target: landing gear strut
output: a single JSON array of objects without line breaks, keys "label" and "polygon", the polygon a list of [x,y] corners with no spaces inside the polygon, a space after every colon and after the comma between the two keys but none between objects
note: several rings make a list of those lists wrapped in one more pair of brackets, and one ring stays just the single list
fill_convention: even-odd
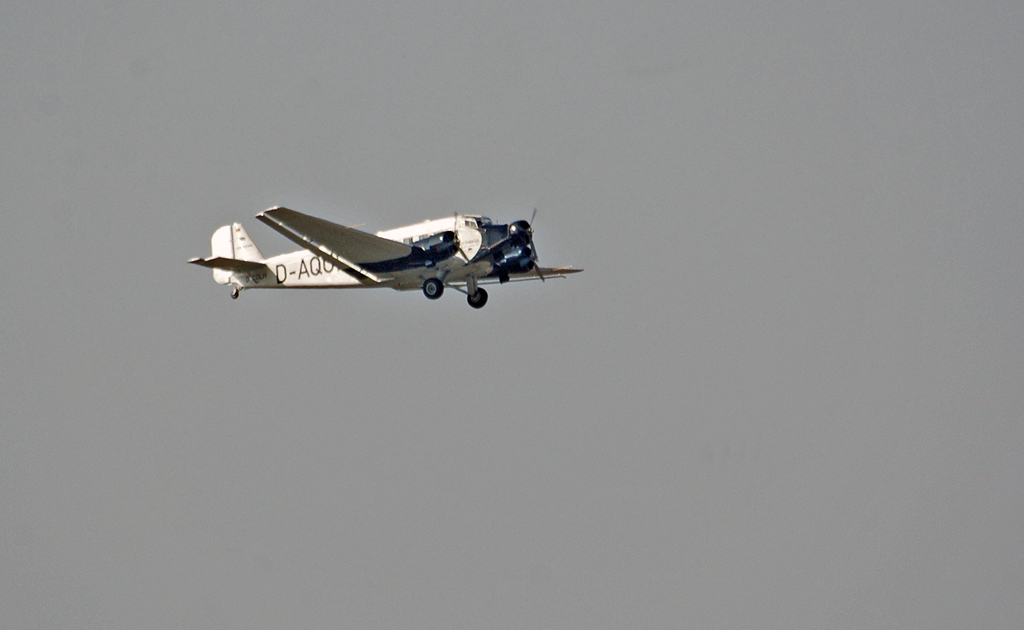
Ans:
[{"label": "landing gear strut", "polygon": [[470,306],[476,309],[480,309],[487,303],[488,295],[484,289],[478,287],[476,293],[469,294],[467,300]]},{"label": "landing gear strut", "polygon": [[434,278],[429,278],[424,283],[422,289],[424,294],[428,299],[435,300],[441,297],[444,291],[444,286],[440,279]]},{"label": "landing gear strut", "polygon": [[239,297],[240,293],[238,286],[234,286],[232,289],[231,294],[230,294],[232,299],[236,299]]}]

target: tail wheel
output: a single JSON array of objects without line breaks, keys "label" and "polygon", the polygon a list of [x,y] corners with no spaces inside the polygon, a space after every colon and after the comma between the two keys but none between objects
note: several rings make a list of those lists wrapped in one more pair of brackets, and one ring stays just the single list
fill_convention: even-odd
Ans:
[{"label": "tail wheel", "polygon": [[239,297],[240,293],[239,289],[236,285],[234,288],[233,286],[231,293],[231,297],[232,299],[236,299]]},{"label": "tail wheel", "polygon": [[422,289],[424,294],[428,299],[435,300],[441,297],[444,291],[444,285],[438,278],[430,278],[425,281]]},{"label": "tail wheel", "polygon": [[488,295],[484,289],[478,288],[475,294],[470,294],[467,299],[470,306],[476,309],[480,309],[487,303]]}]

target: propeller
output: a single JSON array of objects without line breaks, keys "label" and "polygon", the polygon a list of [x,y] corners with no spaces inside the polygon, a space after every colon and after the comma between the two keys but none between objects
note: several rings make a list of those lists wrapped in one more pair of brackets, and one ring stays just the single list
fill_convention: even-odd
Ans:
[{"label": "propeller", "polygon": [[533,224],[538,211],[536,206],[531,216],[529,229],[530,237],[530,241],[532,252],[532,256],[535,266],[535,271],[542,282],[545,282],[545,278],[541,272],[535,243],[533,239]]},{"label": "propeller", "polygon": [[457,210],[452,214],[454,214],[453,227],[453,231],[455,235],[455,240],[456,246],[461,253],[462,250],[462,245],[461,240],[459,236],[459,215]]}]

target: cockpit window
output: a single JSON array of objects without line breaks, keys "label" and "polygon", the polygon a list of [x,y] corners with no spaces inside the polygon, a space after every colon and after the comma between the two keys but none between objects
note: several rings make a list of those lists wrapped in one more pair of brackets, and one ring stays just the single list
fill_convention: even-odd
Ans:
[{"label": "cockpit window", "polygon": [[474,219],[470,218],[464,218],[464,223],[463,223],[465,227],[474,228],[478,227],[477,226],[476,222]]},{"label": "cockpit window", "polygon": [[478,220],[478,224],[482,227],[488,226],[492,225],[492,221],[490,218],[486,217],[480,217]]}]

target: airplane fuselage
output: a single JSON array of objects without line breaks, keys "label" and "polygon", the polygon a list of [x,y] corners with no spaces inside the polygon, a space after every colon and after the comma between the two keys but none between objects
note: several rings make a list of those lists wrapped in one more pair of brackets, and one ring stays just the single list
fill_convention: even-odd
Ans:
[{"label": "airplane fuselage", "polygon": [[[360,267],[383,276],[380,283],[367,281],[364,276],[325,257],[304,249],[273,256],[262,261],[271,271],[235,272],[231,278],[242,288],[357,288],[386,286],[398,290],[419,290],[427,278],[442,278],[445,283],[465,282],[470,277],[482,279],[495,274],[497,260],[492,256],[480,256],[488,247],[508,239],[509,225],[495,225],[486,217],[461,215],[422,222],[375,233],[379,237],[413,246],[412,254],[404,258],[371,263],[362,263]],[[523,272],[532,264],[530,249],[521,247],[517,251]]]}]

